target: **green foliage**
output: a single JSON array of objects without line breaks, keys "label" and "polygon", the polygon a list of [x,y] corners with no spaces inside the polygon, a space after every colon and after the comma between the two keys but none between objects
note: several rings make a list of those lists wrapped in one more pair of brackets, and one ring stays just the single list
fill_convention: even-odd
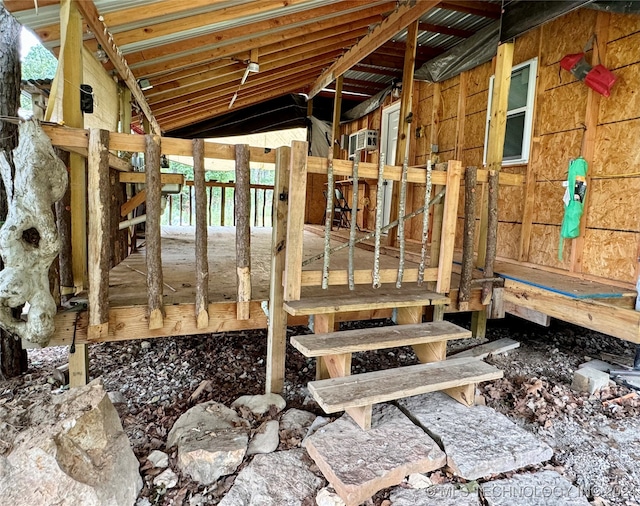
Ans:
[{"label": "green foliage", "polygon": [[33,46],[22,62],[22,80],[33,79],[44,79],[53,78],[55,75],[58,63],[55,57],[43,46],[39,44]]}]

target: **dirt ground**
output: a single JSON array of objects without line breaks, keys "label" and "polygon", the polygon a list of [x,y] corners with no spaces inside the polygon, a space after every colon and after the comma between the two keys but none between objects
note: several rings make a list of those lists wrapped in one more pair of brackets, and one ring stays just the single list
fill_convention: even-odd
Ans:
[{"label": "dirt ground", "polygon": [[[479,387],[486,404],[501,412],[551,445],[556,455],[543,467],[557,470],[578,486],[595,506],[640,506],[640,397],[627,387],[614,385],[593,396],[575,393],[570,387],[574,370],[588,358],[600,358],[601,352],[612,353],[632,362],[636,347],[620,340],[556,321],[548,329],[508,317],[504,320],[490,321],[487,334],[489,341],[508,336],[522,343],[519,349],[488,359],[505,371],[505,378]],[[182,476],[177,487],[160,497],[150,484],[156,471],[145,465],[146,456],[154,449],[165,450],[166,436],[175,420],[193,404],[188,398],[205,379],[210,382],[195,402],[214,400],[228,405],[240,395],[264,393],[265,375],[266,331],[247,331],[202,336],[100,344],[90,346],[91,378],[102,376],[107,390],[121,392],[127,400],[127,405],[119,405],[119,412],[135,453],[140,459],[145,486],[140,495],[152,504],[190,504],[189,499],[196,494],[210,504],[216,504],[233,483],[235,476],[223,478],[214,486],[202,487]],[[0,381],[0,403],[37,403],[63,391],[51,378],[51,369],[66,362],[66,347],[29,351],[30,366],[27,375],[8,381]],[[289,346],[284,396],[289,406],[324,414],[309,397],[305,384],[314,378],[314,363]],[[417,363],[410,347],[354,355],[352,364],[354,373]],[[280,450],[298,446],[301,441],[281,435]],[[387,505],[388,491],[380,491],[369,504]],[[456,479],[439,471],[431,476],[433,482],[444,482]],[[452,351],[477,344],[477,340],[452,343]],[[452,318],[455,323],[468,327],[469,315]],[[305,333],[309,330],[299,326],[288,332]],[[368,324],[390,324],[388,320]]]}]

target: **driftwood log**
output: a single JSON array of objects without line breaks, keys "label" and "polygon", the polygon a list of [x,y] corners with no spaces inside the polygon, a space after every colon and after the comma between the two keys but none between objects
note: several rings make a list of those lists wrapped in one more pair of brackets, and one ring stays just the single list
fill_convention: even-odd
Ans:
[{"label": "driftwood log", "polygon": [[[0,172],[7,192],[8,212],[6,220],[0,229],[0,253],[5,267],[0,273],[0,327],[22,338],[45,347],[55,331],[54,320],[57,310],[56,304],[50,292],[48,274],[50,265],[56,258],[60,250],[60,242],[51,206],[64,195],[68,180],[66,166],[55,154],[48,137],[35,120],[22,122],[19,127],[19,145],[12,151],[16,174],[12,177],[11,167],[7,160],[7,153],[3,151],[0,157]],[[29,309],[24,320],[20,315],[14,316],[14,310],[25,306]]]}]

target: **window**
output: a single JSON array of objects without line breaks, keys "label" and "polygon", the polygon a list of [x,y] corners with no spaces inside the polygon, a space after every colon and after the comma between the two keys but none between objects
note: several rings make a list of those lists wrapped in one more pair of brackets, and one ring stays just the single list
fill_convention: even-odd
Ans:
[{"label": "window", "polygon": [[[511,74],[511,81],[508,100],[507,116],[503,158],[503,164],[508,165],[527,163],[529,158],[532,123],[533,119],[533,108],[537,70],[537,57],[514,67]],[[486,165],[487,148],[491,105],[494,82],[494,75],[490,80],[488,105],[486,123],[484,155],[483,161]]]}]

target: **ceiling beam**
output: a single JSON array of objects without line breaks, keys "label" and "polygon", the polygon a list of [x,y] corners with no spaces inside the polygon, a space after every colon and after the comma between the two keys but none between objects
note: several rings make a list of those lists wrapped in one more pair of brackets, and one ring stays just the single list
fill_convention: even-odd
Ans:
[{"label": "ceiling beam", "polygon": [[[268,13],[270,19],[282,17],[282,14],[278,14],[278,9],[308,1],[306,0],[261,0],[257,2],[252,2],[215,9],[210,12],[180,18],[153,24],[149,24],[129,30],[120,32],[114,35],[117,44],[122,47],[142,41],[161,37],[188,30],[195,29],[212,25],[211,34],[215,34],[215,25],[243,18],[243,17]],[[190,4],[190,1],[176,3]],[[243,27],[236,27],[236,30],[241,29]]]},{"label": "ceiling beam", "polygon": [[422,15],[436,6],[439,2],[435,0],[424,0],[413,3],[405,3],[386,18],[366,36],[362,39],[342,57],[337,61],[318,78],[309,92],[309,98],[313,97],[323,88],[371,53],[406,27],[411,23],[419,19]]},{"label": "ceiling beam", "polygon": [[[343,99],[351,101],[355,101],[362,102],[369,99],[370,96],[359,94],[352,94],[350,93],[343,97]],[[318,96],[333,99],[335,98],[335,91],[322,91],[315,96]]]},{"label": "ceiling beam", "polygon": [[500,4],[490,3],[485,1],[469,0],[450,0],[441,3],[439,7],[443,9],[455,11],[493,19],[499,19],[502,11]]},{"label": "ceiling beam", "polygon": [[78,10],[93,32],[96,39],[102,46],[110,59],[113,63],[116,70],[131,91],[134,98],[153,129],[153,133],[160,135],[161,129],[152,112],[148,104],[144,95],[127,63],[118,47],[113,42],[112,37],[97,10],[92,0],[84,0],[80,1],[76,0],[75,4]]},{"label": "ceiling beam", "polygon": [[[147,50],[127,54],[127,60],[137,76],[144,77],[180,68],[177,64],[183,68],[219,58],[229,57],[241,52],[273,44],[279,44],[280,49],[290,47],[294,40],[297,44],[313,43],[318,37],[317,32],[322,32],[327,37],[340,32],[355,30],[380,21],[382,13],[388,11],[389,1],[374,7],[366,8],[366,15],[361,11],[333,16],[319,21],[312,18],[299,25],[293,18],[278,29],[269,28],[258,24],[248,25],[241,30],[234,28],[169,44],[154,47]],[[287,15],[280,20],[284,22]]]},{"label": "ceiling beam", "polygon": [[467,38],[474,34],[474,31],[467,30],[446,26],[422,22],[420,22],[418,27],[420,31],[424,31],[429,32],[442,34],[446,35],[450,35],[462,38]]}]

